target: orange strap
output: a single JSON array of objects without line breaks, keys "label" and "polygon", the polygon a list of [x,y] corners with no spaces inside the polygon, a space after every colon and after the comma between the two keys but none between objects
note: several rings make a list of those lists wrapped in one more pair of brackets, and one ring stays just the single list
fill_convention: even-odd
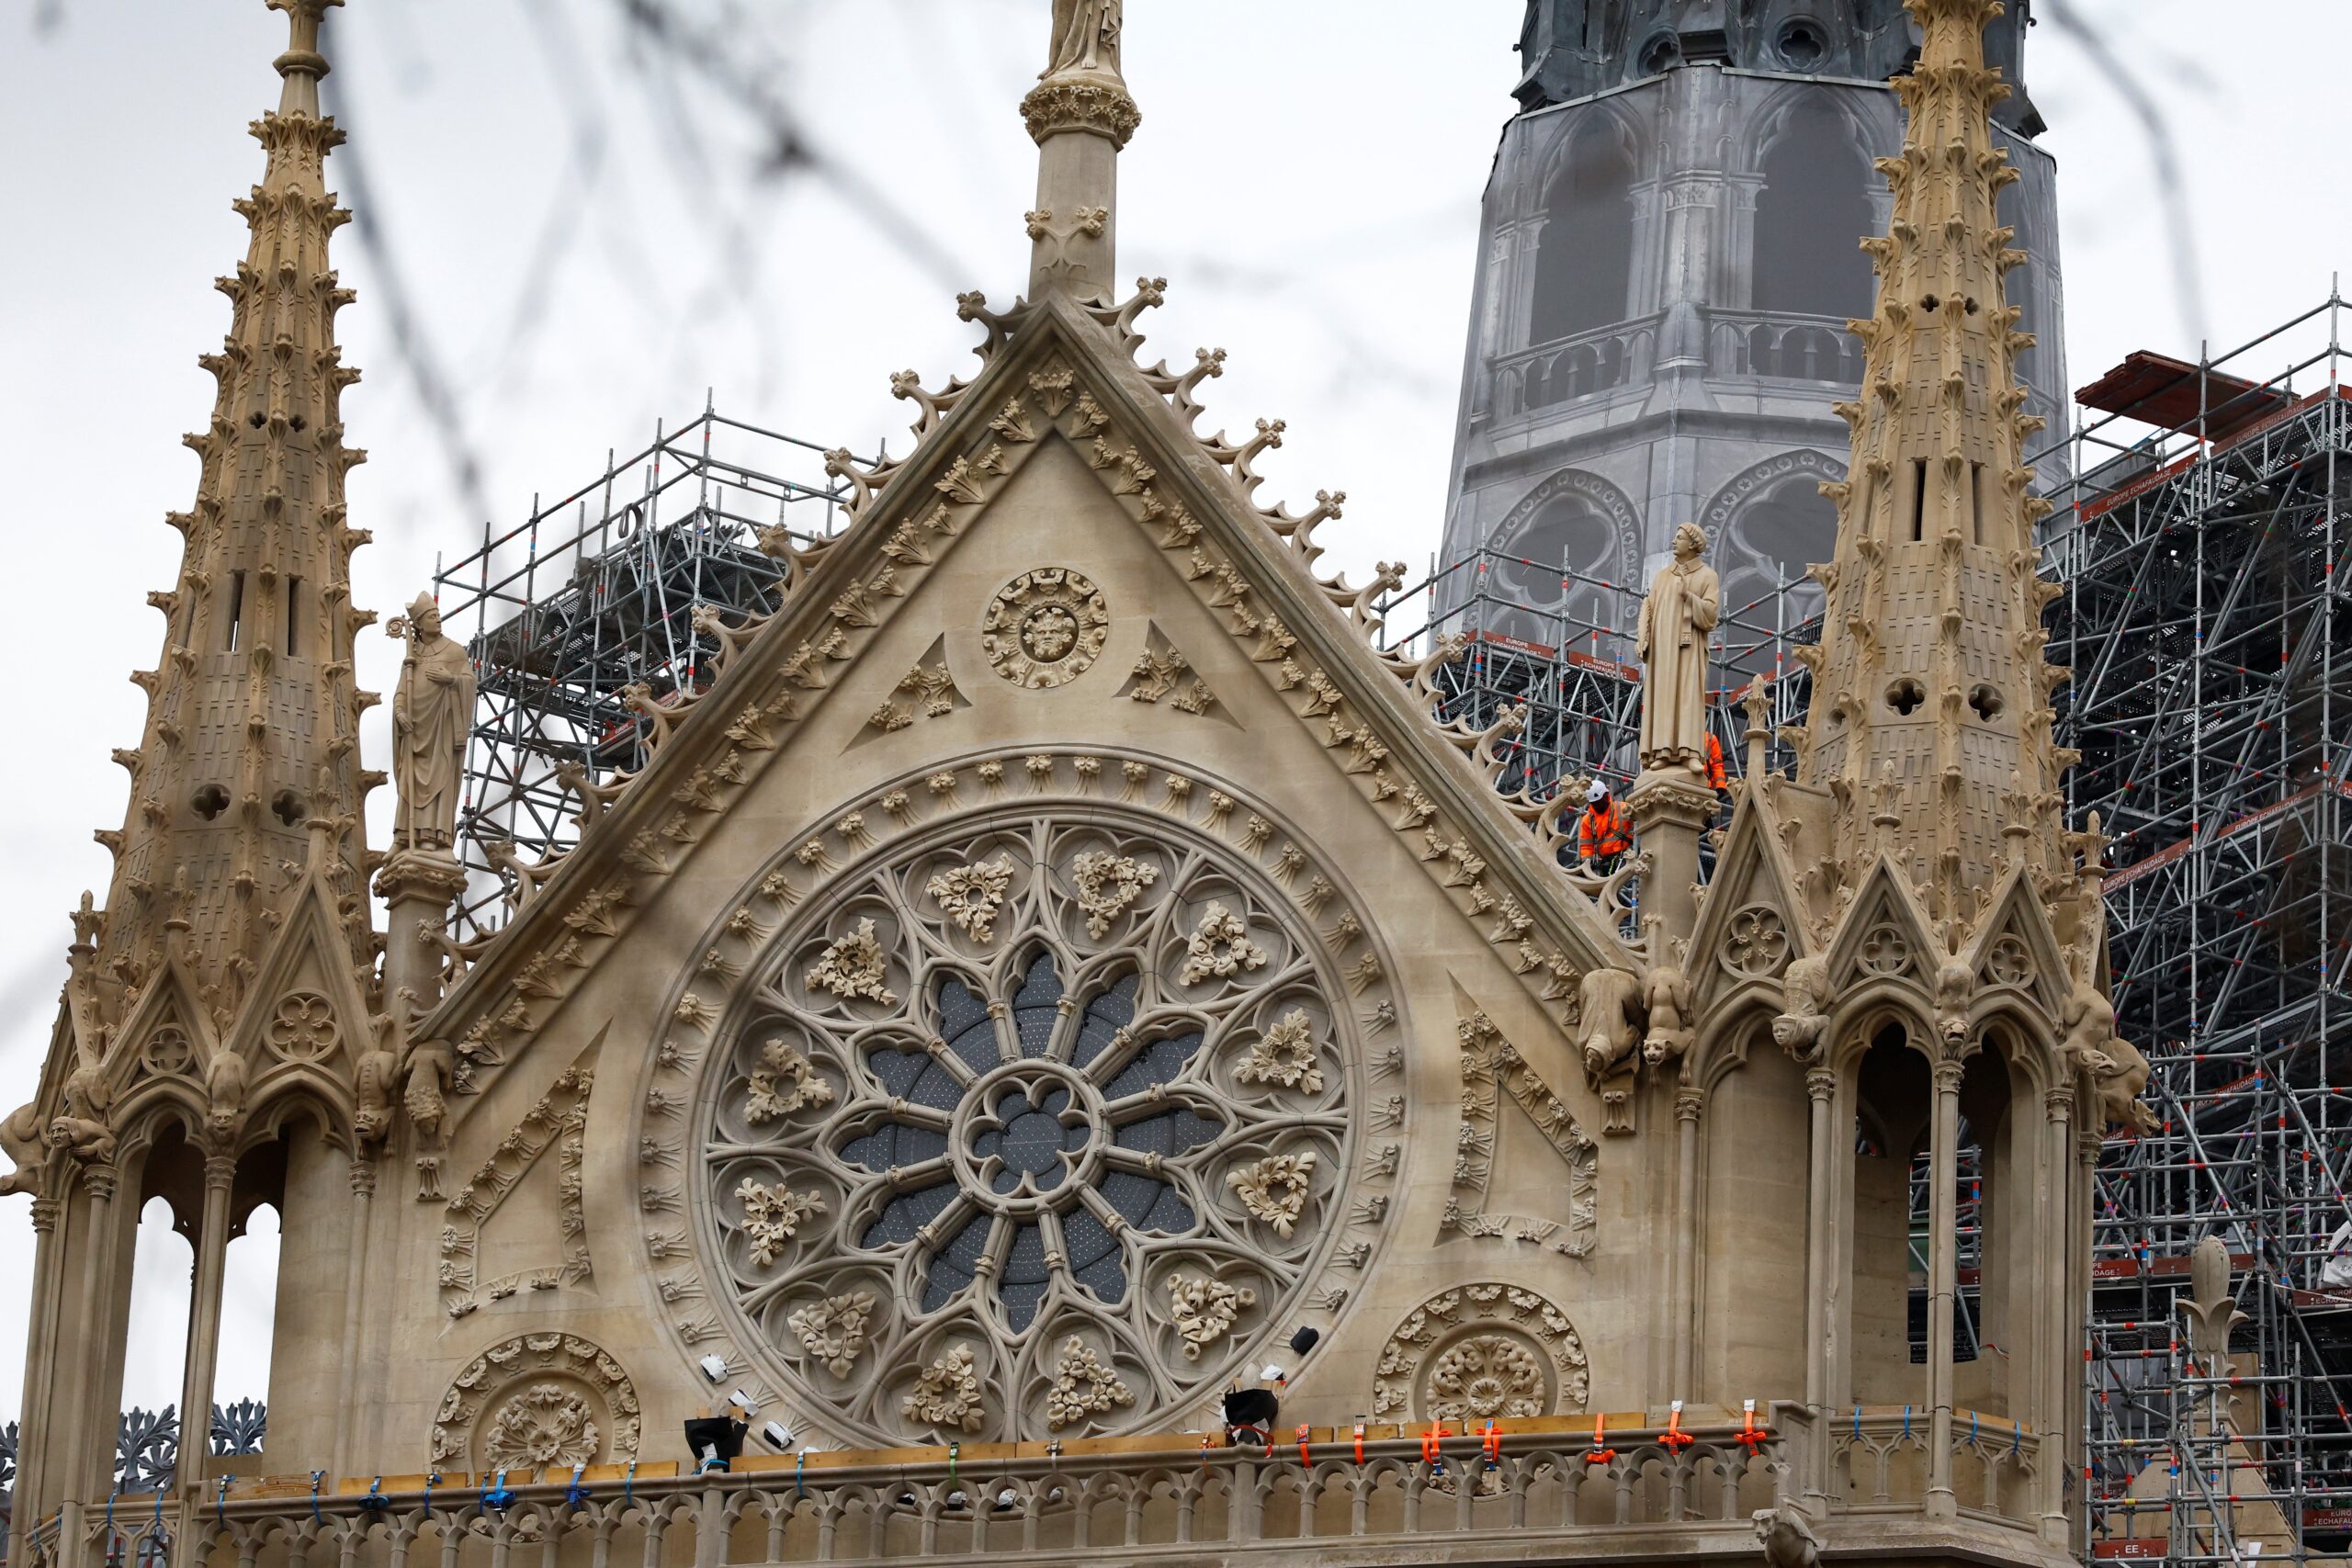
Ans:
[{"label": "orange strap", "polygon": [[1450,1435],[1442,1421],[1433,1419],[1430,1427],[1421,1435],[1420,1448],[1423,1460],[1434,1465],[1441,1458],[1441,1439],[1444,1437]]},{"label": "orange strap", "polygon": [[1607,1464],[1617,1457],[1616,1450],[1603,1446],[1605,1432],[1605,1415],[1596,1414],[1594,1434],[1591,1445],[1585,1457],[1585,1461],[1591,1465]]},{"label": "orange strap", "polygon": [[1353,1425],[1353,1449],[1355,1461],[1361,1466],[1364,1461],[1365,1423],[1359,1421]]},{"label": "orange strap", "polygon": [[1695,1442],[1694,1437],[1681,1431],[1679,1425],[1682,1410],[1682,1401],[1678,1400],[1671,1402],[1668,1425],[1659,1440],[1670,1454],[1677,1454]]},{"label": "orange strap", "polygon": [[1487,1468],[1493,1469],[1498,1466],[1501,1445],[1501,1435],[1497,1428],[1494,1418],[1490,1417],[1487,1422],[1483,1439],[1482,1446]]},{"label": "orange strap", "polygon": [[1299,1461],[1303,1466],[1310,1463],[1309,1448],[1310,1427],[1303,1423],[1295,1427]]},{"label": "orange strap", "polygon": [[1744,1401],[1743,1426],[1736,1439],[1753,1456],[1759,1453],[1763,1444],[1771,1435],[1769,1427],[1758,1427],[1756,1422],[1754,1399]]}]

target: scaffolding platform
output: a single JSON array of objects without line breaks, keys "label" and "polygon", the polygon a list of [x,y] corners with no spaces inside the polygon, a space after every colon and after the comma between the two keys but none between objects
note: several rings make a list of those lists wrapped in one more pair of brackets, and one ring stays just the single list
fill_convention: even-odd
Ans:
[{"label": "scaffolding platform", "polygon": [[822,446],[723,416],[707,401],[699,414],[677,426],[659,425],[649,446],[624,458],[610,452],[601,474],[503,531],[486,525],[480,548],[436,570],[436,599],[450,634],[466,637],[480,683],[458,822],[458,852],[469,874],[453,935],[466,942],[503,924],[512,886],[511,856],[536,861],[576,842],[575,808],[558,772],[576,765],[596,781],[642,766],[649,720],[628,703],[633,684],[661,704],[708,682],[715,643],[693,626],[694,611],[707,604],[731,618],[774,612],[782,597],[786,563],[761,549],[761,536],[778,529],[801,545],[834,534],[845,519],[846,482],[829,476]]},{"label": "scaffolding platform", "polygon": [[[2344,301],[2334,298],[2238,349],[2198,363],[2139,353],[2077,397],[2108,417],[2078,428],[2044,538],[2044,570],[2067,589],[2052,609],[2050,658],[2075,672],[2059,695],[2061,739],[2084,756],[2067,780],[2070,821],[2109,834],[2109,953],[2119,1032],[2149,1055],[2155,1134],[2109,1137],[2097,1168],[2083,1554],[2087,1561],[2157,1557],[2187,1564],[2343,1558],[2352,1541],[2352,1226],[2345,1186],[2352,1161],[2352,1002],[2343,987],[2352,922],[2352,620],[2339,585],[2352,561],[2352,397],[2343,349]],[[2233,1260],[2238,1323],[2228,1369],[2195,1366],[2177,1324],[2191,1251],[2209,1234],[2222,1237]]]}]

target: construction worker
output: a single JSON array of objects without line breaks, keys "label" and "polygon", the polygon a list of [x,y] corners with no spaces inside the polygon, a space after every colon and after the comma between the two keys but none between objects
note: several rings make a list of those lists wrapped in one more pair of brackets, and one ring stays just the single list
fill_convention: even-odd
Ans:
[{"label": "construction worker", "polygon": [[1578,855],[1587,872],[1603,877],[1615,874],[1632,845],[1632,826],[1629,811],[1613,798],[1606,783],[1597,777],[1588,788],[1588,805],[1578,820]]},{"label": "construction worker", "polygon": [[1707,784],[1710,789],[1720,795],[1728,793],[1728,781],[1723,749],[1720,740],[1710,729],[1705,735],[1704,760]]}]

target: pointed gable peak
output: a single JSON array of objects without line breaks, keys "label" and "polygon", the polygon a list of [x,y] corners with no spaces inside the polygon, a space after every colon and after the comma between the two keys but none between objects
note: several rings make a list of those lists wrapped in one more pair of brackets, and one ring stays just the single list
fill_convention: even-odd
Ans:
[{"label": "pointed gable peak", "polygon": [[1580,973],[1635,964],[1619,933],[1558,865],[1559,827],[1551,803],[1509,802],[1493,790],[1517,716],[1508,714],[1482,731],[1435,723],[1433,672],[1459,646],[1403,657],[1377,652],[1378,599],[1402,582],[1402,566],[1386,565],[1363,587],[1314,570],[1316,529],[1340,513],[1343,496],[1324,491],[1304,514],[1259,503],[1257,462],[1282,441],[1281,421],[1256,420],[1247,439],[1198,434],[1198,387],[1222,370],[1223,354],[1203,349],[1182,372],[1136,363],[1138,316],[1160,300],[1164,282],[1147,278],[1125,302],[1097,305],[1058,288],[997,312],[978,294],[962,298],[962,315],[984,329],[978,375],[930,390],[910,374],[893,378],[894,391],[917,406],[916,442],[903,456],[868,468],[838,453],[831,461],[851,490],[849,526],[818,547],[793,549],[789,590],[775,614],[720,629],[714,682],[666,707],[645,769],[605,783],[581,780],[591,818],[576,848],[530,874],[531,897],[421,1028],[479,1068],[502,1065],[594,962],[590,940],[619,937],[776,760],[798,746],[837,693],[856,684],[855,733],[873,728],[876,696],[897,688],[938,628],[888,654],[887,681],[861,676],[860,662],[954,553],[1022,508],[1000,505],[1046,453],[1088,475],[1171,571],[1169,588],[1210,615],[1308,734],[1532,989],[1565,1004]]}]

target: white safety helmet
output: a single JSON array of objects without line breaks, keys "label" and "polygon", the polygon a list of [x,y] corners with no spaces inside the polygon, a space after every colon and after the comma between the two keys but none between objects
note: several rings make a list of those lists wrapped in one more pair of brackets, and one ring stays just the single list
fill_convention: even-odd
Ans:
[{"label": "white safety helmet", "polygon": [[1589,784],[1587,794],[1587,798],[1589,803],[1597,803],[1609,797],[1610,792],[1608,786],[1602,780],[1596,778]]}]

